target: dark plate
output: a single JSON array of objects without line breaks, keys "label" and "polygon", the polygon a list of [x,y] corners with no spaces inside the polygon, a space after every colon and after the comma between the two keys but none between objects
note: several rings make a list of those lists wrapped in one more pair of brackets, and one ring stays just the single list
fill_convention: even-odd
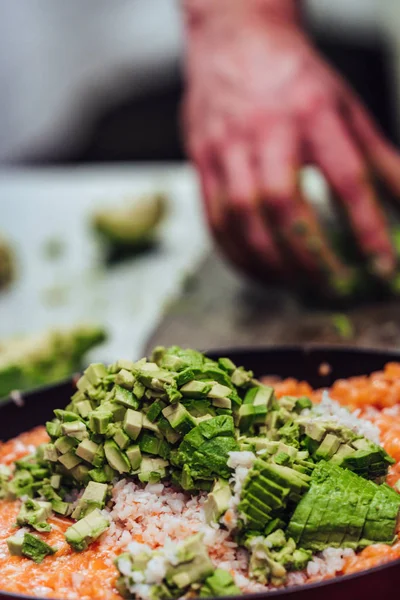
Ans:
[{"label": "dark plate", "polygon": [[[241,350],[225,349],[207,354],[211,356],[229,356],[237,364],[253,370],[256,376],[267,375],[276,375],[282,377],[293,377],[307,381],[314,387],[330,386],[335,379],[357,375],[368,374],[375,370],[381,370],[387,361],[400,361],[400,353],[371,350],[332,348],[309,346],[311,347],[277,347],[252,350],[248,349]],[[340,577],[322,583],[305,585],[288,589],[254,595],[241,596],[241,600],[250,600],[254,598],[272,598],[300,600],[372,600],[396,597],[400,582],[400,559],[378,567],[352,575]],[[72,380],[32,392],[22,394],[23,406],[17,406],[14,401],[8,400],[0,406],[0,440],[7,440],[51,418],[53,409],[67,404],[74,388]],[[25,596],[0,592],[0,599],[29,598]],[[320,363],[327,363],[330,367],[328,375],[320,375]]]}]

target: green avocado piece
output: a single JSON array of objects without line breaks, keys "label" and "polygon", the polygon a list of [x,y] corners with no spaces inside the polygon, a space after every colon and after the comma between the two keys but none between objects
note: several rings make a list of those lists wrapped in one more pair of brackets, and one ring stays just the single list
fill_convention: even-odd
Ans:
[{"label": "green avocado piece", "polygon": [[127,448],[131,441],[130,437],[123,431],[121,427],[118,427],[113,437],[114,440],[117,444],[121,450],[125,450]]},{"label": "green avocado piece", "polygon": [[65,539],[72,548],[77,551],[82,551],[84,550],[103,533],[104,533],[109,526],[109,522],[107,518],[105,518],[99,509],[95,509],[86,516],[67,529],[65,535]]},{"label": "green avocado piece", "polygon": [[116,403],[121,405],[127,408],[133,409],[137,409],[139,406],[139,402],[137,398],[133,395],[131,391],[119,385],[115,385],[113,389],[113,393],[112,400]]},{"label": "green avocado piece", "polygon": [[111,422],[113,418],[112,413],[101,408],[101,406],[90,413],[89,418],[89,426],[92,432],[99,434],[105,434],[108,426]]},{"label": "green avocado piece", "polygon": [[137,445],[130,445],[126,450],[126,454],[133,470],[135,471],[139,469],[142,459],[141,451],[139,446]]},{"label": "green avocado piece", "polygon": [[46,523],[47,519],[52,515],[52,506],[50,502],[31,500],[33,499],[27,499],[22,505],[16,519],[18,525],[21,526],[28,525],[40,532],[49,531],[51,530],[51,526]]},{"label": "green avocado piece", "polygon": [[77,456],[90,463],[93,464],[93,462],[97,453],[101,447],[100,445],[88,439],[85,439],[79,444],[75,451]]},{"label": "green avocado piece", "polygon": [[22,545],[21,549],[22,555],[32,560],[37,563],[41,563],[46,556],[54,554],[56,551],[56,549],[50,546],[38,537],[29,533],[25,533],[23,538]]},{"label": "green avocado piece", "polygon": [[106,459],[110,467],[115,470],[121,475],[123,473],[129,473],[131,470],[131,466],[129,461],[126,455],[120,450],[118,446],[115,442],[111,440],[107,440],[104,445],[104,451]]},{"label": "green avocado piece", "polygon": [[[212,388],[212,384],[209,382],[192,380],[180,387],[180,391],[184,397],[195,398],[203,398],[208,395]],[[228,388],[228,393],[230,393],[232,389]]]},{"label": "green avocado piece", "polygon": [[168,421],[173,429],[177,431],[179,434],[183,435],[187,433],[196,426],[196,421],[181,403],[176,403],[176,404],[168,406],[162,410],[162,414]]},{"label": "green avocado piece", "polygon": [[130,409],[129,408],[126,412],[123,424],[123,428],[128,435],[131,439],[136,440],[141,432],[143,424],[143,413]]},{"label": "green avocado piece", "polygon": [[115,379],[115,383],[119,386],[131,391],[133,388],[135,382],[135,378],[132,372],[126,369],[121,369],[116,375]]},{"label": "green avocado piece", "polygon": [[72,438],[65,436],[63,436],[59,438],[54,442],[54,446],[59,453],[64,454],[65,454],[70,451],[76,446],[77,446],[77,441]]},{"label": "green avocado piece", "polygon": [[168,461],[160,458],[153,458],[143,457],[140,466],[140,470],[138,476],[140,481],[144,483],[156,483],[167,476],[166,466],[170,465]]},{"label": "green avocado piece", "polygon": [[81,459],[76,455],[74,450],[71,450],[58,457],[58,461],[69,471],[81,463]]},{"label": "green avocado piece", "polygon": [[93,409],[90,401],[88,400],[83,400],[77,403],[76,404],[76,408],[79,414],[82,418],[86,419],[92,411]]},{"label": "green avocado piece", "polygon": [[176,560],[174,566],[170,563],[167,567],[166,580],[168,586],[177,587],[180,591],[193,584],[201,582],[214,573],[214,568],[202,539],[201,534],[195,534],[181,542],[176,553]]},{"label": "green avocado piece", "polygon": [[323,440],[318,448],[315,453],[315,458],[319,460],[328,460],[336,453],[339,448],[341,443],[339,438],[332,434],[328,433]]},{"label": "green avocado piece", "polygon": [[90,481],[86,487],[83,494],[79,500],[71,518],[80,519],[84,517],[96,508],[100,509],[104,508],[108,491],[108,487],[106,483],[101,483]]},{"label": "green avocado piece", "polygon": [[23,555],[22,551],[23,543],[23,536],[17,535],[15,535],[10,537],[6,539],[8,550],[10,555],[22,557]]},{"label": "green avocado piece", "polygon": [[205,581],[200,589],[199,594],[200,597],[208,597],[213,598],[223,596],[236,596],[241,595],[241,591],[234,583],[233,577],[229,572],[219,568],[217,568],[211,576],[207,577]]},{"label": "green avocado piece", "polygon": [[204,504],[204,509],[207,522],[210,523],[219,520],[220,516],[228,510],[230,499],[231,501],[232,496],[229,483],[225,480],[219,479],[215,483]]},{"label": "green avocado piece", "polygon": [[57,462],[58,460],[58,454],[57,449],[54,444],[49,443],[44,446],[43,451],[44,455],[44,459],[49,461],[52,462]]},{"label": "green avocado piece", "polygon": [[155,400],[150,406],[146,416],[150,422],[154,423],[161,412],[165,407],[166,405],[164,402],[160,400]]}]

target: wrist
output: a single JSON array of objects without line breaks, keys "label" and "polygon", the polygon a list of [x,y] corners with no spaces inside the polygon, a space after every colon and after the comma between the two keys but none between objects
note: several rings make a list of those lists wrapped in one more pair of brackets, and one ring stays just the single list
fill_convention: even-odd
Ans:
[{"label": "wrist", "polygon": [[216,26],[232,27],[238,24],[264,23],[266,25],[278,25],[290,27],[299,27],[301,23],[301,0],[183,0],[183,5],[187,29],[192,32],[201,29]]}]

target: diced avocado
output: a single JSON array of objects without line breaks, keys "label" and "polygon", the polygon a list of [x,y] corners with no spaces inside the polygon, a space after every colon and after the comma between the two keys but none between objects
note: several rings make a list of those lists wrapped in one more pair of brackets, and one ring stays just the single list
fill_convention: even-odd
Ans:
[{"label": "diced avocado", "polygon": [[127,408],[133,409],[137,409],[139,405],[139,401],[133,396],[132,392],[125,388],[119,385],[115,385],[113,393],[113,401]]},{"label": "diced avocado", "polygon": [[310,399],[307,397],[303,396],[296,399],[296,401],[295,408],[297,412],[300,412],[305,409],[309,409],[312,407],[312,403]]},{"label": "diced avocado", "polygon": [[251,381],[253,375],[251,371],[246,371],[241,367],[235,369],[231,376],[231,380],[233,384],[237,387],[246,387]]},{"label": "diced avocado", "polygon": [[51,502],[53,511],[64,516],[68,516],[72,511],[72,505],[66,502],[60,501],[62,500],[56,500],[56,499]]},{"label": "diced avocado", "polygon": [[108,490],[108,487],[106,483],[98,483],[91,480],[86,487],[84,492],[71,516],[75,519],[80,519],[84,517],[96,508],[100,509],[104,508]]},{"label": "diced avocado", "polygon": [[109,526],[109,521],[103,515],[99,509],[95,509],[86,516],[67,529],[65,535],[65,539],[72,548],[77,551],[82,551],[84,550],[103,533],[104,533]]},{"label": "diced avocado", "polygon": [[147,415],[144,414],[143,417],[143,429],[146,429],[158,434],[160,433],[159,427],[158,427],[157,423],[154,423],[149,420],[147,416]]},{"label": "diced avocado", "polygon": [[89,426],[91,430],[95,433],[101,434],[105,434],[108,426],[112,422],[113,416],[111,412],[104,410],[103,411],[101,407],[91,412],[89,416]]},{"label": "diced avocado", "polygon": [[57,462],[58,458],[58,453],[56,448],[54,444],[49,443],[44,446],[43,451],[44,459],[49,461],[52,462]]},{"label": "diced avocado", "polygon": [[225,371],[230,375],[235,371],[236,367],[236,366],[231,359],[222,357],[218,359],[218,363],[219,367]]},{"label": "diced avocado", "polygon": [[88,437],[87,429],[85,424],[81,421],[76,421],[72,422],[66,422],[61,425],[62,432],[64,436],[72,437],[76,439],[81,441]]},{"label": "diced avocado", "polygon": [[86,483],[88,482],[90,478],[89,473],[89,467],[83,464],[80,464],[71,469],[70,473],[74,480],[75,479],[77,482],[82,483]]},{"label": "diced avocado", "polygon": [[159,400],[155,400],[151,405],[146,415],[149,421],[153,423],[157,418],[165,407],[166,405],[163,401]]},{"label": "diced avocado", "polygon": [[330,462],[339,466],[342,466],[343,461],[346,457],[351,455],[355,452],[354,450],[350,445],[346,444],[342,444],[337,451],[332,457],[330,460]]},{"label": "diced avocado", "polygon": [[121,369],[116,375],[115,382],[116,384],[125,388],[132,391],[135,380],[134,376],[132,372],[126,369]]},{"label": "diced avocado", "polygon": [[267,407],[270,407],[274,398],[274,389],[270,386],[264,386],[259,386],[250,388],[246,393],[244,400],[244,404],[263,405]]},{"label": "diced avocado", "polygon": [[77,410],[79,414],[82,418],[86,419],[92,411],[92,406],[90,401],[86,399],[79,402],[75,405]]},{"label": "diced avocado", "polygon": [[81,459],[77,456],[73,450],[70,451],[58,457],[58,461],[68,470],[72,469],[81,463]]},{"label": "diced avocado", "polygon": [[60,488],[61,484],[61,475],[57,474],[53,474],[50,479],[50,484],[53,489],[57,490]]},{"label": "diced avocado", "polygon": [[131,466],[125,454],[120,450],[118,446],[115,442],[111,440],[107,440],[104,445],[104,450],[107,461],[111,468],[115,470],[120,474],[125,473],[129,473],[131,469]]},{"label": "diced avocado", "polygon": [[305,425],[304,430],[306,435],[312,439],[316,441],[321,441],[325,435],[326,433],[326,428],[314,421],[309,421],[305,423]]},{"label": "diced avocado", "polygon": [[107,376],[107,369],[103,364],[99,363],[93,363],[84,371],[84,375],[89,382],[94,386],[97,386],[101,384],[103,378]]},{"label": "diced avocado", "polygon": [[143,413],[130,409],[129,408],[126,412],[123,424],[124,429],[131,439],[136,440],[141,432],[143,424]]},{"label": "diced avocado", "polygon": [[204,504],[204,508],[207,522],[210,523],[219,520],[220,516],[228,509],[230,500],[232,496],[229,484],[227,481],[221,479],[216,481]]},{"label": "diced avocado", "polygon": [[62,436],[55,441],[54,445],[57,451],[62,454],[65,454],[73,449],[77,444],[77,442],[72,438],[66,436]]},{"label": "diced avocado", "polygon": [[101,468],[93,469],[89,471],[89,477],[94,481],[100,483],[105,483],[112,482],[117,476],[117,472],[111,468],[107,463]]},{"label": "diced avocado", "polygon": [[131,440],[129,436],[119,427],[120,428],[117,428],[113,438],[121,450],[124,450],[130,444]]},{"label": "diced avocado", "polygon": [[201,534],[196,534],[181,542],[176,553],[176,565],[169,564],[167,568],[166,579],[168,585],[177,587],[180,591],[195,583],[202,581],[214,573],[214,568],[202,539]]},{"label": "diced avocado", "polygon": [[232,402],[230,398],[224,397],[226,398],[214,398],[212,401],[213,406],[220,408],[227,409],[231,409],[232,407]]},{"label": "diced avocado", "polygon": [[318,448],[315,453],[315,458],[322,460],[328,460],[336,453],[339,448],[341,444],[340,439],[336,436],[332,434],[328,433],[323,440]]},{"label": "diced avocado", "polygon": [[138,445],[130,445],[126,450],[126,454],[133,470],[136,471],[140,466],[142,459],[141,451]]},{"label": "diced avocado", "polygon": [[48,421],[46,424],[46,430],[48,434],[51,438],[56,438],[60,436],[61,434],[61,422],[56,419],[52,421]]},{"label": "diced avocado", "polygon": [[173,405],[167,406],[162,412],[163,416],[168,420],[172,428],[180,434],[184,435],[194,427],[196,426],[196,422],[194,418],[181,403],[178,403]]},{"label": "diced avocado", "polygon": [[52,515],[52,506],[50,502],[39,501],[28,499],[22,505],[16,519],[18,525],[21,526],[28,525],[41,532],[51,530],[51,526],[46,523],[47,519]]},{"label": "diced avocado", "polygon": [[100,447],[100,445],[88,439],[85,439],[79,444],[75,451],[77,456],[90,463],[93,464],[94,458]]},{"label": "diced avocado", "polygon": [[241,595],[241,591],[234,583],[232,576],[229,572],[219,568],[217,568],[212,575],[207,578],[200,589],[199,594],[200,597],[208,597],[213,598],[221,596],[234,596]]},{"label": "diced avocado", "polygon": [[167,475],[166,468],[169,464],[166,460],[159,458],[153,458],[143,457],[140,466],[140,470],[138,476],[141,482],[146,482],[155,483],[159,481]]},{"label": "diced avocado", "polygon": [[22,557],[23,555],[22,551],[24,535],[15,535],[10,537],[6,539],[8,550],[10,555]]},{"label": "diced avocado", "polygon": [[56,549],[50,546],[42,540],[36,536],[25,532],[23,539],[22,548],[22,555],[32,560],[37,563],[41,563],[46,556],[54,554],[56,551]]},{"label": "diced avocado", "polygon": [[[208,395],[212,388],[212,384],[208,382],[200,381],[193,380],[183,385],[180,389],[180,391],[184,397],[195,398],[203,398]],[[226,388],[228,389],[228,394],[231,392],[230,388]]]},{"label": "diced avocado", "polygon": [[57,419],[59,419],[62,423],[67,422],[72,422],[76,421],[78,417],[77,413],[70,410],[56,409],[55,408],[54,413]]}]

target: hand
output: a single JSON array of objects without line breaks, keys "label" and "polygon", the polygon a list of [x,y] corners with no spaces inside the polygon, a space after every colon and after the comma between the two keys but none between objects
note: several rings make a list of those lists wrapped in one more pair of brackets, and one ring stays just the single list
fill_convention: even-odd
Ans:
[{"label": "hand", "polygon": [[208,220],[217,242],[225,254],[241,269],[258,278],[288,280],[310,277],[333,287],[336,291],[345,293],[352,286],[353,274],[332,251],[313,211],[301,195],[298,182],[298,170],[306,163],[313,163],[321,169],[346,213],[359,245],[375,275],[388,280],[395,274],[396,260],[384,215],[378,203],[372,183],[372,172],[380,176],[396,195],[400,196],[400,156],[384,139],[359,101],[345,83],[320,57],[296,22],[265,19],[241,13],[237,20],[225,6],[225,15],[216,15],[193,24],[190,30],[187,69],[187,87],[184,112],[188,149],[200,175]]}]

